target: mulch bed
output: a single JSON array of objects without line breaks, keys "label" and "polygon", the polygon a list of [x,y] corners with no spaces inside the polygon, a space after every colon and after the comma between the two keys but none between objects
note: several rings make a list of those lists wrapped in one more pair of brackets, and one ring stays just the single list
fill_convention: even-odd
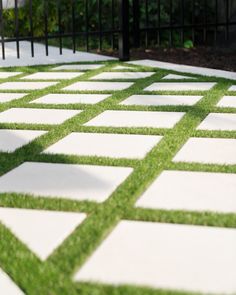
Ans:
[{"label": "mulch bed", "polygon": [[[191,49],[173,48],[147,49],[131,49],[131,59],[151,59],[161,61],[190,65],[203,67],[207,67],[217,69],[232,71],[236,71],[236,50],[217,49],[202,47]],[[117,56],[117,52],[102,52],[109,55]]]}]

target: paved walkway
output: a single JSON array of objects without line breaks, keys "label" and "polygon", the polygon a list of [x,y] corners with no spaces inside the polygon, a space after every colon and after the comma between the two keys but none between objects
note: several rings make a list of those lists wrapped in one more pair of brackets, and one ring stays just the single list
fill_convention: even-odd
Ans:
[{"label": "paved walkway", "polygon": [[31,52],[31,43],[23,40],[20,44],[20,59],[17,58],[16,51],[16,43],[14,42],[5,43],[5,51],[6,59],[4,60],[0,57],[0,67],[8,67],[23,66],[42,65],[63,63],[68,62],[68,63],[77,62],[92,62],[101,61],[114,60],[114,58],[109,57],[101,55],[84,52],[77,51],[74,55],[72,50],[66,49],[63,48],[63,54],[60,56],[59,47],[49,46],[49,54],[47,57],[45,51],[45,47],[43,44],[35,43],[34,48],[35,55],[32,59]]},{"label": "paved walkway", "polygon": [[[168,289],[180,291],[225,294],[236,294],[236,218],[236,95],[234,81],[203,77],[195,75],[186,75],[124,64],[118,67],[111,65],[88,64],[49,68],[44,72],[25,73],[1,72],[1,79],[11,79],[0,84],[0,150],[0,193],[3,197],[0,212],[0,233],[5,233],[6,241],[1,241],[0,266],[0,294],[30,294],[32,286],[17,271],[18,260],[25,268],[24,277],[27,276],[28,258],[31,254],[30,267],[35,285],[45,279],[41,295],[48,287],[47,276],[52,270],[52,266],[57,270],[54,275],[63,270],[63,276],[69,276],[70,288],[77,284],[89,283],[96,288],[96,283],[115,285],[119,294],[124,294],[119,285],[130,285],[137,288],[144,287],[143,294],[159,294],[157,289]],[[34,277],[37,267],[46,270],[39,281]],[[87,288],[86,295],[93,289]],[[152,293],[145,288],[152,288]]]},{"label": "paved walkway", "polygon": [[129,62],[131,64],[150,67],[163,69],[175,71],[182,73],[187,73],[201,75],[212,77],[217,77],[229,79],[236,80],[236,73],[228,71],[215,69],[211,68],[208,68],[193,66],[179,64],[164,62],[152,60],[138,60]]}]

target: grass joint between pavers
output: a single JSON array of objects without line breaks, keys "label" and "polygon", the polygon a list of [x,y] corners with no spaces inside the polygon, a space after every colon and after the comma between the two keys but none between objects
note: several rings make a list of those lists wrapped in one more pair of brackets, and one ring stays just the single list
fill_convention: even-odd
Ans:
[{"label": "grass joint between pavers", "polygon": [[[160,80],[168,74],[177,72],[156,69],[154,75],[140,80],[134,81],[134,85],[122,91],[114,92],[105,100],[93,105],[80,104],[60,105],[28,104],[34,100],[50,93],[81,93],[77,91],[63,91],[62,89],[76,82],[87,81],[92,77],[106,71],[113,71],[113,67],[121,64],[114,62],[106,62],[104,67],[86,72],[81,76],[73,79],[61,81],[57,84],[42,90],[26,91],[28,94],[23,98],[0,104],[0,112],[13,108],[47,108],[78,110],[82,110],[81,113],[59,125],[0,124],[0,129],[20,129],[43,130],[49,131],[31,143],[17,150],[13,153],[0,153],[0,175],[3,175],[25,162],[45,162],[75,164],[90,164],[113,166],[131,167],[135,170],[104,203],[100,203],[59,199],[36,198],[30,195],[8,194],[0,194],[0,206],[7,207],[54,210],[72,212],[85,212],[88,216],[81,226],[43,263],[33,254],[2,225],[0,225],[0,236],[5,237],[0,239],[0,267],[8,273],[26,294],[54,295],[71,295],[75,294],[94,295],[124,295],[184,294],[180,292],[159,290],[126,286],[117,287],[92,284],[77,284],[72,281],[72,277],[75,271],[79,269],[97,247],[121,219],[200,225],[208,226],[236,228],[236,215],[205,212],[192,212],[138,209],[133,207],[138,198],[163,170],[176,170],[236,173],[236,165],[214,165],[191,163],[173,163],[172,159],[190,137],[207,137],[236,138],[236,132],[218,131],[196,131],[198,126],[210,112],[236,113],[236,108],[220,108],[215,106],[224,95],[229,95],[228,88],[235,83],[226,79],[203,77],[192,75],[199,82],[218,82],[215,87],[207,91],[184,91],[177,94],[191,95],[204,95],[202,99],[194,106],[127,106],[118,104],[133,94],[156,94],[156,92],[145,92],[145,88],[155,82],[164,82]],[[45,155],[40,153],[45,149],[71,133],[71,132],[92,132],[153,135],[161,135],[165,137],[141,160],[115,159],[100,157],[69,156],[61,155]],[[185,116],[173,129],[139,128],[88,127],[83,125],[106,110],[171,111],[186,112]],[[22,81],[21,78],[39,71],[51,71],[52,66],[38,66],[7,69],[23,73],[18,76],[0,80],[1,83],[8,82]],[[135,66],[130,70],[150,71],[150,68]],[[158,94],[176,94],[176,92],[158,92]],[[2,91],[5,92],[26,92],[22,91]],[[105,94],[111,92],[101,91]],[[230,91],[230,95],[236,94]]]}]

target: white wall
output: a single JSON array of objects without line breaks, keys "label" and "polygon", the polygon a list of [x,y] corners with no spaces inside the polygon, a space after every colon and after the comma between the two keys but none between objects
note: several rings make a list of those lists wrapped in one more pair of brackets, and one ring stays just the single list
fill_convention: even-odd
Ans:
[{"label": "white wall", "polygon": [[[15,1],[13,0],[3,0],[3,8],[6,9],[14,8],[15,6]],[[18,7],[23,6],[25,2],[25,0],[18,0]]]}]

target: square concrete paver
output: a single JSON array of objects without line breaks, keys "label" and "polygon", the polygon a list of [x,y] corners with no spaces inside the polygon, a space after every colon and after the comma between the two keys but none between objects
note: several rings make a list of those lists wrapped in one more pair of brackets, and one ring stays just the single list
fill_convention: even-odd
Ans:
[{"label": "square concrete paver", "polygon": [[80,113],[82,111],[76,110],[70,110],[52,109],[20,108],[12,108],[0,113],[0,123],[9,123],[42,124],[60,124],[76,115]]},{"label": "square concrete paver", "polygon": [[149,286],[153,288],[195,292],[223,294],[232,294],[236,292],[236,282],[235,278],[236,266],[236,257],[235,253],[236,243],[236,229],[216,228],[212,227],[157,223],[136,221],[121,221],[75,275],[75,280],[79,282],[100,282],[105,284]]},{"label": "square concrete paver", "polygon": [[129,176],[133,169],[131,168],[84,165],[61,164],[26,162],[8,173],[0,177],[0,193],[15,193],[30,194],[34,196],[61,198],[84,201],[90,201],[101,202],[105,201],[122,182]]},{"label": "square concrete paver", "polygon": [[121,66],[117,66],[112,69],[114,70],[135,70],[136,68],[129,66],[125,66],[119,65]]},{"label": "square concrete paver", "polygon": [[76,72],[72,73],[74,72],[39,72],[26,76],[20,79],[29,80],[61,80],[72,79],[80,76],[84,74],[85,73]]},{"label": "square concrete paver", "polygon": [[1,269],[0,270],[0,278],[1,294],[4,295],[4,294],[9,295],[24,295],[23,291],[20,290],[20,289],[6,273]]},{"label": "square concrete paver", "polygon": [[176,155],[173,161],[176,162],[194,162],[208,164],[221,164],[236,165],[236,139],[209,138],[190,138],[187,142]]},{"label": "square concrete paver", "polygon": [[177,95],[133,95],[128,98],[119,104],[124,105],[133,105],[154,106],[175,105],[186,105],[191,106],[195,104],[203,98],[202,96],[197,96]]},{"label": "square concrete paver", "polygon": [[0,79],[4,79],[9,78],[22,74],[22,72],[0,72]]},{"label": "square concrete paver", "polygon": [[53,68],[52,70],[56,71],[61,70],[79,70],[83,71],[99,69],[100,68],[105,66],[101,64],[74,64],[72,65],[64,65]]},{"label": "square concrete paver", "polygon": [[63,104],[76,104],[80,103],[85,104],[95,104],[109,97],[110,97],[110,95],[104,94],[48,94],[33,101],[30,103],[47,104],[54,104],[58,105]]},{"label": "square concrete paver", "polygon": [[66,137],[48,148],[43,153],[58,154],[62,154],[84,156],[95,156],[117,158],[130,158],[134,159],[138,158],[142,158],[163,138],[160,136],[136,135],[120,134],[110,134],[88,133],[72,133]]},{"label": "square concrete paver", "polygon": [[94,80],[106,80],[125,79],[129,80],[146,78],[151,76],[156,73],[154,72],[103,72],[89,79]]},{"label": "square concrete paver", "polygon": [[197,130],[216,130],[235,131],[236,129],[236,114],[232,114],[216,113],[210,113],[203,121],[198,127]]},{"label": "square concrete paver", "polygon": [[94,82],[88,81],[90,82],[78,82],[64,88],[63,89],[63,90],[76,91],[115,91],[127,89],[133,85],[133,83],[127,82]]},{"label": "square concrete paver", "polygon": [[236,108],[236,96],[224,96],[219,102],[217,105],[219,107],[223,107]]},{"label": "square concrete paver", "polygon": [[0,90],[38,90],[46,88],[57,84],[59,82],[8,82],[0,84]]},{"label": "square concrete paver", "polygon": [[84,213],[59,212],[55,211],[37,210],[10,208],[0,208],[0,221],[30,249],[34,253],[42,260],[46,260],[61,243],[74,231],[76,227],[82,223],[86,216]]},{"label": "square concrete paver", "polygon": [[205,82],[163,82],[159,83],[154,83],[143,90],[148,91],[206,91],[212,89],[216,84],[217,83]]},{"label": "square concrete paver", "polygon": [[236,174],[225,173],[209,173],[201,172],[179,171],[164,171],[152,184],[136,203],[136,207],[155,209],[176,210],[201,211],[207,211],[229,213],[236,213]]},{"label": "square concrete paver", "polygon": [[170,74],[162,78],[162,80],[177,80],[188,79],[193,80],[197,78],[193,77],[187,76],[182,75]]},{"label": "square concrete paver", "polygon": [[0,152],[13,152],[17,149],[29,143],[40,136],[48,132],[44,131],[26,130],[9,130],[3,129],[1,130],[0,131]]},{"label": "square concrete paver", "polygon": [[236,85],[234,85],[232,86],[227,90],[232,91],[236,91]]},{"label": "square concrete paver", "polygon": [[134,127],[167,128],[172,128],[181,120],[185,113],[181,112],[156,112],[134,111],[105,111],[84,125],[89,126],[122,127]]},{"label": "square concrete paver", "polygon": [[16,99],[20,99],[26,96],[27,95],[29,94],[25,93],[0,93],[0,103],[10,102],[11,101]]}]

